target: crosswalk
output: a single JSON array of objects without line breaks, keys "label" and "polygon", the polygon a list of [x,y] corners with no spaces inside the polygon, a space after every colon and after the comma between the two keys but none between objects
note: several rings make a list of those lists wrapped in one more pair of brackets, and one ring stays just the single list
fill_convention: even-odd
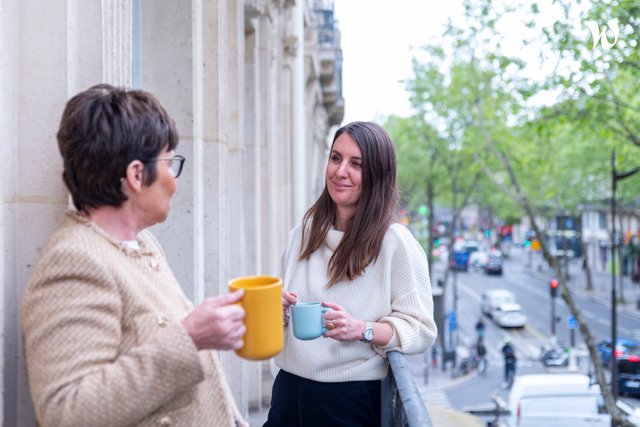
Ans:
[{"label": "crosswalk", "polygon": [[[435,388],[428,384],[418,384],[419,391],[424,402],[428,405],[433,405],[445,408],[454,408],[443,389]],[[533,344],[524,342],[520,342],[516,351],[516,355],[518,359],[517,364],[518,368],[520,369],[540,364],[539,356],[540,352],[539,348]],[[502,366],[503,360],[501,352],[499,348],[489,348],[487,355],[489,366]]]},{"label": "crosswalk", "polygon": [[447,408],[452,408],[452,406],[444,391],[440,390],[431,390],[424,388],[420,390],[423,401],[428,405],[433,405],[442,407]]}]

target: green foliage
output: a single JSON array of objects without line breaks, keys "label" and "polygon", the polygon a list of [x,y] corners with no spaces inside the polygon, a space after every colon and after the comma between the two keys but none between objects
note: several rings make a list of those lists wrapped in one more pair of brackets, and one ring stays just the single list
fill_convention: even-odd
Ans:
[{"label": "green foliage", "polygon": [[[405,83],[416,116],[407,119],[391,118],[389,125],[398,145],[401,186],[411,204],[424,199],[425,183],[431,181],[438,185],[437,202],[455,208],[454,188],[461,194],[473,184],[473,192],[468,202],[488,206],[501,218],[516,218],[520,197],[512,192],[515,183],[537,213],[559,210],[576,212],[583,203],[604,203],[610,195],[611,175],[611,152],[616,149],[619,171],[640,165],[640,51],[637,47],[640,34],[640,5],[637,1],[617,0],[589,3],[588,9],[582,3],[567,0],[553,2],[561,13],[556,20],[545,26],[539,25],[535,18],[546,13],[539,3],[528,3],[500,9],[489,0],[473,1],[464,1],[466,22],[456,25],[450,23],[438,45],[424,47],[424,61],[413,61],[414,77]],[[529,64],[524,58],[507,54],[501,47],[505,36],[499,33],[500,22],[519,10],[525,11],[524,27],[536,30],[536,39],[522,39],[522,47],[538,45],[546,62],[556,62],[555,68],[542,79],[534,80],[525,73]],[[620,24],[621,36],[613,49],[594,48],[585,26],[577,31],[575,23],[591,19],[602,25],[615,17]],[[630,184],[619,185],[618,195],[622,203],[636,199],[640,175],[629,179]],[[554,100],[541,105],[536,99],[552,95]],[[479,172],[484,173],[479,180],[472,179]]]}]

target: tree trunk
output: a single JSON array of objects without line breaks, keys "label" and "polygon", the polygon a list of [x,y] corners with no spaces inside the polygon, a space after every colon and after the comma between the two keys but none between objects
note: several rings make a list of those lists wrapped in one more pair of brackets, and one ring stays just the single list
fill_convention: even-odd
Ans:
[{"label": "tree trunk", "polygon": [[583,257],[583,268],[585,275],[586,281],[586,285],[585,289],[588,291],[593,291],[594,287],[593,286],[592,275],[591,268],[589,263],[588,250],[587,246],[586,246],[583,241],[582,245]]},{"label": "tree trunk", "polygon": [[426,184],[426,190],[428,213],[428,222],[427,226],[428,228],[427,233],[428,237],[427,242],[427,257],[430,267],[432,264],[433,253],[434,247],[433,231],[434,227],[434,200],[435,196],[434,191],[434,184],[432,179],[429,179]]}]

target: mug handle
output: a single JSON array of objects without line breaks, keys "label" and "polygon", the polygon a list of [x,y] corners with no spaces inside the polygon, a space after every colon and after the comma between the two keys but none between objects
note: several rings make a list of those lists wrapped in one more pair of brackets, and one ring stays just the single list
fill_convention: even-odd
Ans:
[{"label": "mug handle", "polygon": [[333,309],[329,307],[325,307],[323,306],[321,307],[322,319],[322,333],[324,333],[328,331],[328,329],[325,325],[324,320],[324,313],[326,313],[328,311],[333,311]]}]

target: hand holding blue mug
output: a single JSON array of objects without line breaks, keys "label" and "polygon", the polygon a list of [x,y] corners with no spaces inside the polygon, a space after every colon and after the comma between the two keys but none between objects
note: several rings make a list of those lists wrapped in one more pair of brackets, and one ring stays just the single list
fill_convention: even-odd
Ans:
[{"label": "hand holding blue mug", "polygon": [[301,340],[312,340],[319,337],[328,330],[325,326],[324,315],[327,311],[333,310],[328,307],[324,307],[318,302],[306,302],[304,303],[298,303],[290,306],[293,331],[294,336]]}]

